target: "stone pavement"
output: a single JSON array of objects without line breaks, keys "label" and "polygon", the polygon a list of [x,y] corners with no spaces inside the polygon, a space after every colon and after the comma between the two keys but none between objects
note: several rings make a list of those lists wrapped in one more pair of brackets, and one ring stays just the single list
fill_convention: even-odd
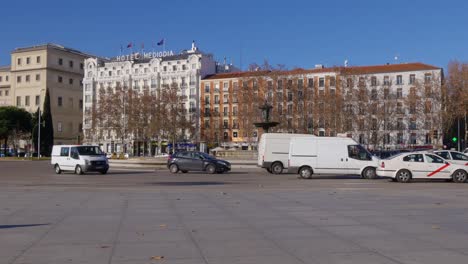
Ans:
[{"label": "stone pavement", "polygon": [[188,186],[185,190],[166,188],[136,190],[85,188],[54,188],[0,187],[0,263],[44,264],[83,263],[191,263],[267,263],[271,264],[306,263],[366,263],[379,264],[402,263],[447,264],[468,263],[468,185],[450,185],[450,189],[444,189],[445,184],[440,182],[441,186],[427,185],[430,191],[405,186],[399,190],[359,188],[359,184],[342,185],[338,179],[335,184],[342,187],[307,190],[234,190],[218,191],[211,189],[199,190],[194,186]]}]

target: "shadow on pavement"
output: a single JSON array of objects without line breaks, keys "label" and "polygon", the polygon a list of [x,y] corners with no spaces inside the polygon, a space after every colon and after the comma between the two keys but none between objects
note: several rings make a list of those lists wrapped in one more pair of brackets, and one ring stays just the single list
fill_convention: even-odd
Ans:
[{"label": "shadow on pavement", "polygon": [[46,224],[31,224],[15,225],[0,225],[0,229],[19,228],[22,227],[33,227],[38,226],[51,225],[48,223]]},{"label": "shadow on pavement", "polygon": [[216,185],[220,185],[233,184],[231,183],[226,182],[208,181],[194,181],[190,182],[184,181],[180,181],[182,182],[160,182],[148,183],[152,185],[167,186],[199,186]]}]

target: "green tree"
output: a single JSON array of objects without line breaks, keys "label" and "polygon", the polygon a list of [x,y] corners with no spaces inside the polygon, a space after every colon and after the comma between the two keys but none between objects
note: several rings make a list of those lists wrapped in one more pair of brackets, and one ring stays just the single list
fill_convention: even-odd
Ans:
[{"label": "green tree", "polygon": [[30,134],[32,126],[31,122],[32,118],[30,113],[23,109],[12,106],[5,107],[0,107],[0,139],[3,139],[3,143],[5,147],[7,147],[9,138],[19,139],[21,138],[25,138]]},{"label": "green tree", "polygon": [[[50,155],[52,151],[52,147],[54,143],[53,139],[54,139],[53,119],[52,118],[50,103],[50,96],[49,91],[47,88],[44,104],[42,118],[44,125],[43,129],[41,129],[41,151],[45,153],[46,155]],[[44,134],[43,140],[42,138],[42,134]]]}]

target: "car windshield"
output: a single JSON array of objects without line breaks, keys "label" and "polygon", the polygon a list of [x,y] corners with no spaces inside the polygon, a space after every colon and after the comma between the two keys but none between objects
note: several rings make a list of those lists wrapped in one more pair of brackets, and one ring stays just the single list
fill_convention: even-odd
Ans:
[{"label": "car windshield", "polygon": [[97,146],[79,146],[81,147],[77,147],[78,153],[81,155],[86,155],[90,156],[95,155],[103,155],[103,153],[99,147]]}]

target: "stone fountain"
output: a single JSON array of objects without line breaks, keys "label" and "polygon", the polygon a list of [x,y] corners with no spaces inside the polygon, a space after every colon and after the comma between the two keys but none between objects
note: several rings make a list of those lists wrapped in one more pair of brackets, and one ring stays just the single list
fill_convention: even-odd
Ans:
[{"label": "stone fountain", "polygon": [[265,99],[265,103],[258,108],[262,110],[262,112],[263,122],[257,122],[253,124],[258,128],[262,128],[264,133],[268,133],[270,128],[277,126],[279,123],[280,122],[270,121],[270,117],[271,109],[273,108]]}]

